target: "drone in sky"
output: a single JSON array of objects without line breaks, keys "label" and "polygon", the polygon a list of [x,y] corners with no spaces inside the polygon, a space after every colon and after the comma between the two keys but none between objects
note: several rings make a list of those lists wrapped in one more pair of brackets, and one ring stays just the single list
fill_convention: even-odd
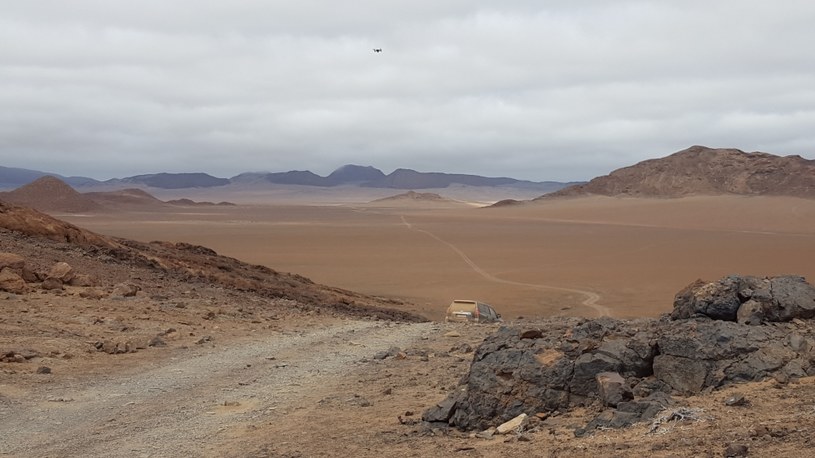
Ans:
[{"label": "drone in sky", "polygon": [[382,52],[382,48],[373,48],[373,52],[377,53],[381,53]]}]

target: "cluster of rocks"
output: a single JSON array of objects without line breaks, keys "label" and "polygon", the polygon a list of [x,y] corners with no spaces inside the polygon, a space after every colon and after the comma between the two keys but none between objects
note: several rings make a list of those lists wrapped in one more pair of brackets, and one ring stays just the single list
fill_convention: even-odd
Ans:
[{"label": "cluster of rocks", "polygon": [[6,350],[0,353],[0,362],[11,363],[22,363],[37,357],[40,356],[38,352],[33,350],[27,349],[21,349],[19,350]]},{"label": "cluster of rocks", "polygon": [[62,291],[67,286],[84,288],[78,294],[85,298],[100,299],[112,296],[117,297],[134,297],[140,289],[137,285],[122,283],[115,285],[108,291],[97,288],[97,281],[90,275],[79,273],[69,264],[65,262],[58,262],[51,266],[47,272],[37,272],[28,267],[24,258],[14,253],[1,252],[0,257],[0,291],[16,294],[23,294],[37,288],[46,291]]},{"label": "cluster of rocks", "polygon": [[768,377],[784,382],[815,374],[815,327],[809,319],[815,316],[815,288],[800,277],[765,278],[730,276],[715,282],[696,282],[676,294],[673,314],[657,319],[619,320],[608,318],[593,319],[549,319],[533,327],[502,327],[477,348],[468,374],[447,398],[424,413],[424,421],[454,426],[466,430],[482,430],[502,424],[523,414],[531,416],[562,412],[578,406],[598,406],[602,412],[576,434],[584,434],[598,427],[622,427],[652,418],[672,402],[671,396],[695,394],[736,382],[761,380]]}]

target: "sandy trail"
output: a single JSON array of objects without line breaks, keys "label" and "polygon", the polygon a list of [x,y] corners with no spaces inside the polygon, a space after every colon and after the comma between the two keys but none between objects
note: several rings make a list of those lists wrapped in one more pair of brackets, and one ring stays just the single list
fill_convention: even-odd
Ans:
[{"label": "sandy trail", "polygon": [[83,456],[87,457],[146,456],[218,456],[218,445],[228,438],[229,429],[248,422],[272,421],[303,404],[304,400],[325,395],[331,381],[350,374],[363,358],[370,358],[378,351],[394,346],[407,347],[438,325],[432,323],[402,324],[361,321],[351,321],[321,329],[276,335],[254,340],[187,350],[181,356],[164,360],[128,374],[113,374],[100,379],[42,385],[23,397],[0,400],[0,456]]},{"label": "sandy trail", "polygon": [[453,250],[471,269],[483,278],[492,282],[541,290],[557,291],[578,294],[586,297],[580,304],[594,310],[598,316],[611,316],[611,310],[607,307],[596,303],[602,298],[596,293],[585,290],[542,284],[535,284],[503,279],[495,276],[486,271],[475,263],[468,255],[455,245],[443,239],[432,232],[422,229],[417,228],[402,215],[401,218],[402,223],[410,230],[422,233],[447,246]]}]

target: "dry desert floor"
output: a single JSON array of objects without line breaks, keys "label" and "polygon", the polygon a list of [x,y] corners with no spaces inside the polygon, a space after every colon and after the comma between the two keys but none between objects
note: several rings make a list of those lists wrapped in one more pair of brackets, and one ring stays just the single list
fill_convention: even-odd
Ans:
[{"label": "dry desert floor", "polygon": [[[475,438],[472,433],[430,428],[419,420],[424,409],[445,398],[467,372],[475,348],[497,325],[472,326],[439,322],[451,298],[472,298],[492,303],[514,326],[534,325],[536,316],[569,315],[655,316],[670,310],[674,293],[698,277],[713,280],[730,273],[759,275],[796,274],[815,279],[815,201],[786,198],[697,197],[667,200],[588,198],[546,201],[498,208],[478,208],[466,205],[400,204],[287,205],[283,203],[197,207],[158,211],[56,216],[96,232],[144,241],[161,240],[200,244],[237,259],[303,275],[317,282],[378,296],[406,299],[404,307],[438,321],[422,323],[400,323],[347,316],[210,285],[174,282],[162,272],[120,263],[93,263],[84,251],[55,242],[22,245],[8,235],[1,250],[19,252],[34,265],[65,261],[110,283],[136,278],[144,287],[135,298],[86,299],[72,289],[1,296],[0,347],[33,357],[0,365],[0,456],[244,457],[381,456],[451,456],[474,457],[531,456],[722,456],[730,444],[748,444],[751,456],[799,457],[811,450],[815,419],[815,382],[811,376],[791,385],[769,381],[739,385],[679,400],[679,405],[700,413],[695,420],[636,425],[622,430],[600,430],[587,437],[576,438],[573,431],[598,414],[594,407],[552,414],[527,435]],[[99,341],[161,337],[162,344],[119,355],[97,350]],[[728,407],[723,400],[740,393],[749,401],[744,407]]]},{"label": "dry desert floor", "polygon": [[252,204],[233,207],[192,207],[171,212],[59,215],[70,222],[100,233],[145,241],[158,240],[181,241],[208,246],[224,255],[309,277],[317,282],[374,295],[405,299],[416,305],[411,310],[439,320],[451,299],[476,299],[493,304],[506,318],[564,315],[594,316],[606,314],[616,317],[655,316],[670,310],[674,293],[697,278],[712,280],[730,274],[768,275],[795,274],[815,278],[815,201],[796,198],[724,196],[675,199],[627,199],[598,197],[544,201],[498,208],[448,207],[409,205],[378,206],[369,204],[319,205]]}]

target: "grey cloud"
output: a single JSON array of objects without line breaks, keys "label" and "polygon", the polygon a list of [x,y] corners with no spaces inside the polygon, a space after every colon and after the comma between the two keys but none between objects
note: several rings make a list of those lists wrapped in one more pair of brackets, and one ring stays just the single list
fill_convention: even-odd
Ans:
[{"label": "grey cloud", "polygon": [[[167,1],[120,2],[79,0],[15,2],[5,6],[0,25],[0,153],[1,165],[53,169],[61,173],[106,177],[166,170],[202,170],[222,177],[248,170],[310,169],[321,174],[345,163],[371,164],[387,171],[399,167],[538,179],[585,179],[640,160],[700,143],[812,157],[815,140],[810,132],[815,112],[815,62],[807,48],[814,40],[815,4],[794,0],[780,6],[762,1],[577,2],[367,1],[341,5],[320,1]],[[384,53],[372,54],[371,47],[384,47]]]}]

